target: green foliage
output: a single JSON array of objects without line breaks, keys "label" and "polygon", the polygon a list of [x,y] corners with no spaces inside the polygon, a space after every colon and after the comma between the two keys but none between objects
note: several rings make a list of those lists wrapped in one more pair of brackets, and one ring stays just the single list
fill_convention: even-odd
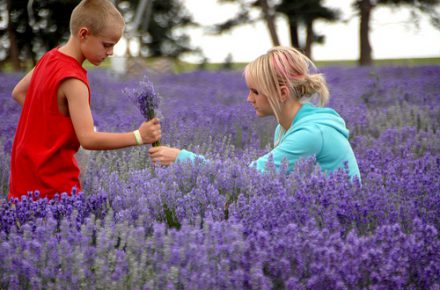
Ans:
[{"label": "green foliage", "polygon": [[[70,14],[73,9],[80,1],[78,0],[67,0],[55,1],[45,0],[33,1],[31,7],[28,7],[30,1],[24,0],[13,0],[15,1],[0,0],[0,7],[2,7],[4,15],[8,15],[9,24],[0,28],[0,36],[7,40],[8,34],[8,27],[10,28],[9,33],[13,33],[13,36],[9,35],[9,42],[12,36],[16,42],[16,48],[22,61],[29,59],[35,61],[42,52],[54,47],[67,38],[69,31],[69,26]],[[9,54],[9,46],[0,46],[1,53]]]},{"label": "green foliage", "polygon": [[[307,32],[309,35],[308,37],[314,42],[322,43],[324,40],[324,35],[317,35],[311,27],[314,21],[319,19],[329,21],[335,21],[339,19],[339,10],[333,9],[326,7],[322,4],[323,0],[294,0],[272,1],[266,0],[270,11],[266,11],[266,14],[273,14],[276,12],[287,17],[289,25],[291,39],[291,43],[294,47],[301,48],[305,46],[299,43],[299,34],[298,32],[299,26],[303,25],[310,28]],[[228,3],[235,2],[240,8],[238,13],[229,19],[222,23],[214,25],[211,30],[215,33],[221,33],[232,29],[240,25],[252,23],[264,18],[265,13],[264,8],[260,1],[226,0],[219,0],[219,2],[224,2]],[[257,7],[262,12],[255,18],[251,12]],[[310,51],[310,47],[305,50]]]},{"label": "green foliage", "polygon": [[306,22],[313,21],[317,19],[321,19],[330,21],[334,21],[338,19],[339,15],[339,10],[331,9],[326,7],[322,5],[321,0],[297,0],[295,1],[283,0],[276,8],[278,12],[287,15],[288,18],[292,18],[299,22]]},{"label": "green foliage", "polygon": [[[155,57],[163,56],[176,58],[183,53],[193,51],[189,44],[190,39],[188,35],[182,32],[177,32],[175,29],[187,26],[196,26],[192,19],[192,17],[181,2],[176,0],[153,0],[151,16],[144,18],[138,29],[137,33],[141,38],[141,47],[148,50],[148,56]],[[138,0],[130,0],[130,7],[129,11],[135,12],[140,1]]]},{"label": "green foliage", "polygon": [[[10,20],[8,24],[0,27],[0,41],[7,42],[11,45],[0,45],[0,54],[5,56],[0,62],[12,58],[11,63],[19,62],[19,68],[13,65],[12,69],[28,69],[29,59],[32,67],[44,52],[66,41],[69,36],[69,24],[71,12],[81,0],[62,0],[58,1],[46,0],[40,0],[31,2],[27,0],[0,0],[0,19]],[[166,56],[176,58],[183,53],[193,51],[189,44],[189,37],[186,33],[176,32],[176,28],[195,24],[181,2],[176,0],[157,0],[153,2],[151,17],[143,16],[144,21],[136,34],[140,37],[143,50],[147,49],[150,56]],[[123,14],[134,14],[140,0],[131,0],[129,9],[121,9]],[[32,3],[31,9],[27,6]],[[128,18],[127,23],[133,20]]]}]

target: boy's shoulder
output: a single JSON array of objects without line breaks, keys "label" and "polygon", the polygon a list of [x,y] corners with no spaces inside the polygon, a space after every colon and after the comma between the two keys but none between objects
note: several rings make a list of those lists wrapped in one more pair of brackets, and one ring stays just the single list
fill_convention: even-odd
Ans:
[{"label": "boy's shoulder", "polygon": [[82,73],[87,73],[87,71],[76,59],[71,56],[68,55],[61,52],[60,52],[58,47],[56,47],[46,52],[40,60],[40,62],[42,61],[46,62],[48,66],[54,67],[58,67],[63,70],[65,71],[69,70],[78,71]]}]

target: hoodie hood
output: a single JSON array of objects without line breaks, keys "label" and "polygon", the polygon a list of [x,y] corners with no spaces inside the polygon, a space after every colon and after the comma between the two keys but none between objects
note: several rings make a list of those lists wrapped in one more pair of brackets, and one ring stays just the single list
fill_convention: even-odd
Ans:
[{"label": "hoodie hood", "polygon": [[346,127],[345,121],[342,118],[336,111],[330,108],[315,107],[312,103],[304,103],[292,122],[290,129],[296,130],[310,123],[314,124],[318,124],[323,126],[327,126],[333,128],[348,139],[349,135],[349,131]]}]

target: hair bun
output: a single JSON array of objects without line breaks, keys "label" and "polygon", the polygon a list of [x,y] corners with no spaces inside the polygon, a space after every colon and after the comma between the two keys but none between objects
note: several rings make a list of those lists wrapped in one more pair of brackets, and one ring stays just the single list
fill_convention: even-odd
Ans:
[{"label": "hair bun", "polygon": [[305,76],[303,85],[301,87],[301,91],[303,94],[303,96],[307,96],[310,97],[314,95],[314,94],[318,94],[320,96],[320,100],[319,105],[324,106],[328,101],[329,97],[329,93],[325,79],[323,75],[321,74],[310,74]]}]

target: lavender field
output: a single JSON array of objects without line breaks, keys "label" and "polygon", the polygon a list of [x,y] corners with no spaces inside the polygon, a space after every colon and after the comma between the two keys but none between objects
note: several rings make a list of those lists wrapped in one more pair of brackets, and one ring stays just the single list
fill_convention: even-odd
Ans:
[{"label": "lavender field", "polygon": [[[381,67],[322,67],[330,87],[331,99],[329,106],[335,108],[346,121],[362,177],[362,186],[350,182],[341,171],[324,177],[311,159],[298,163],[291,175],[271,170],[263,175],[247,165],[255,158],[270,149],[275,123],[270,119],[257,119],[254,110],[246,101],[247,91],[241,72],[229,71],[210,72],[201,71],[172,75],[155,75],[146,73],[161,96],[162,144],[185,148],[205,155],[212,162],[179,163],[167,168],[155,167],[149,161],[146,146],[113,151],[81,151],[78,155],[81,164],[83,191],[72,197],[63,194],[59,201],[27,198],[13,206],[7,201],[10,153],[20,108],[10,97],[10,91],[22,75],[0,73],[0,256],[0,289],[408,289],[440,289],[440,66],[385,66]],[[93,70],[89,74],[92,90],[92,108],[97,128],[102,131],[127,131],[136,129],[143,120],[136,103],[123,93],[124,88],[135,88],[142,76],[116,77],[105,71]]]}]

